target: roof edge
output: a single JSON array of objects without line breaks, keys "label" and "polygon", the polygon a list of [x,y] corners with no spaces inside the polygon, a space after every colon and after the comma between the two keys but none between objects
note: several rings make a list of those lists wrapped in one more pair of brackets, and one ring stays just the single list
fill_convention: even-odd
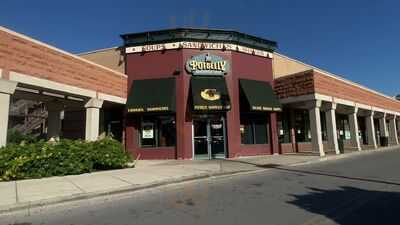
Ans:
[{"label": "roof edge", "polygon": [[101,65],[95,63],[78,56],[78,55],[73,54],[66,51],[50,45],[32,38],[25,35],[9,29],[5,27],[1,26],[0,27],[0,31],[2,31],[13,35],[24,39],[30,41],[34,43],[53,50],[58,52],[64,54],[81,61],[85,62],[103,69],[121,76],[127,78],[127,75],[117,71],[111,69]]},{"label": "roof edge", "polygon": [[[286,59],[294,61],[303,65],[311,68],[311,70],[317,71],[323,75],[328,76],[354,86],[368,91],[381,96],[389,99],[392,100],[399,101],[394,98],[382,93],[372,89],[360,84],[347,79],[340,75],[335,74],[319,68],[315,66],[305,63],[293,58],[291,58],[287,56],[277,52],[272,53],[275,54],[276,54]],[[309,70],[304,70],[307,71]]]},{"label": "roof edge", "polygon": [[[148,31],[136,33],[131,33],[121,34],[120,36],[124,41],[124,46],[133,46],[137,45],[150,44],[165,43],[169,41],[176,40],[184,40],[186,39],[195,41],[196,40],[202,41],[210,40],[208,41],[231,42],[237,42],[243,45],[250,45],[254,48],[264,49],[268,49],[273,52],[278,46],[277,42],[267,39],[248,34],[233,30],[214,29],[198,28],[175,28],[171,29],[164,29],[160,30]],[[186,36],[185,32],[200,33],[214,33],[216,36],[212,37],[208,34],[204,37],[196,36]],[[226,38],[226,40],[221,36],[217,35],[230,35],[230,38]]]},{"label": "roof edge", "polygon": [[84,55],[91,54],[99,52],[107,51],[109,50],[121,48],[121,46],[114,46],[112,47],[104,48],[92,50],[84,52],[79,53],[75,54],[79,56]]}]

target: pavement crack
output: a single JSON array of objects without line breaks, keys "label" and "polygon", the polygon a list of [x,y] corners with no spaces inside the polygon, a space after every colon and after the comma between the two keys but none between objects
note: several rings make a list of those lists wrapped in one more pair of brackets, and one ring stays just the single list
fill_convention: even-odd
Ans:
[{"label": "pavement crack", "polygon": [[122,178],[112,175],[109,175],[112,177],[116,179],[131,185],[135,185],[135,184],[128,181]]},{"label": "pavement crack", "polygon": [[15,193],[16,203],[19,203],[19,201],[18,188],[17,181],[14,181],[15,187]]},{"label": "pavement crack", "polygon": [[83,193],[88,193],[86,191],[72,181],[66,177],[63,178],[66,180],[78,189]]}]

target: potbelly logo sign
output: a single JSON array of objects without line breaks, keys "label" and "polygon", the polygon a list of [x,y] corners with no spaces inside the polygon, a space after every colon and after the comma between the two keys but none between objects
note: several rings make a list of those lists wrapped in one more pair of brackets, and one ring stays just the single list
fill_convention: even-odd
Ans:
[{"label": "potbelly logo sign", "polygon": [[186,63],[186,70],[190,73],[194,75],[215,76],[222,76],[226,74],[228,72],[229,68],[229,63],[221,57],[220,56],[212,55],[208,53],[204,54],[200,55],[194,56],[189,60]]}]

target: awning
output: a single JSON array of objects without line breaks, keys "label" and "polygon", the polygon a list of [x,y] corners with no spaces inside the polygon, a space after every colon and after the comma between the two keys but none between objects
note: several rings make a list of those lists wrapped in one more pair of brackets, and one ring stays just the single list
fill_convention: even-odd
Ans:
[{"label": "awning", "polygon": [[281,105],[278,98],[275,94],[271,86],[268,82],[244,79],[240,79],[241,95],[243,95],[247,101],[250,111],[281,111]]},{"label": "awning", "polygon": [[175,78],[166,78],[162,79],[154,79],[138,80],[134,80],[128,97],[126,106],[128,114],[129,113],[158,112],[175,112],[176,95],[175,92]]},{"label": "awning", "polygon": [[229,95],[226,85],[224,77],[191,77],[191,88],[192,98],[193,110],[198,111],[225,111],[230,110],[231,107]]}]

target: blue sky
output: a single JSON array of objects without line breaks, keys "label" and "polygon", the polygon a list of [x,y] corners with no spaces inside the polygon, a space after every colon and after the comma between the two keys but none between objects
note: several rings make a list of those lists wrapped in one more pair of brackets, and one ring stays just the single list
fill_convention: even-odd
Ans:
[{"label": "blue sky", "polygon": [[232,29],[277,41],[279,46],[278,51],[287,55],[319,67],[389,95],[400,94],[399,84],[400,58],[400,1],[373,0],[369,1],[347,0],[328,1],[318,0],[275,0],[219,1],[215,0],[183,1],[170,0],[166,1],[102,0],[70,0],[66,1],[48,0],[1,0],[0,9],[0,25],[71,52],[76,53],[115,46],[122,43],[119,34],[176,27],[202,27]]}]

